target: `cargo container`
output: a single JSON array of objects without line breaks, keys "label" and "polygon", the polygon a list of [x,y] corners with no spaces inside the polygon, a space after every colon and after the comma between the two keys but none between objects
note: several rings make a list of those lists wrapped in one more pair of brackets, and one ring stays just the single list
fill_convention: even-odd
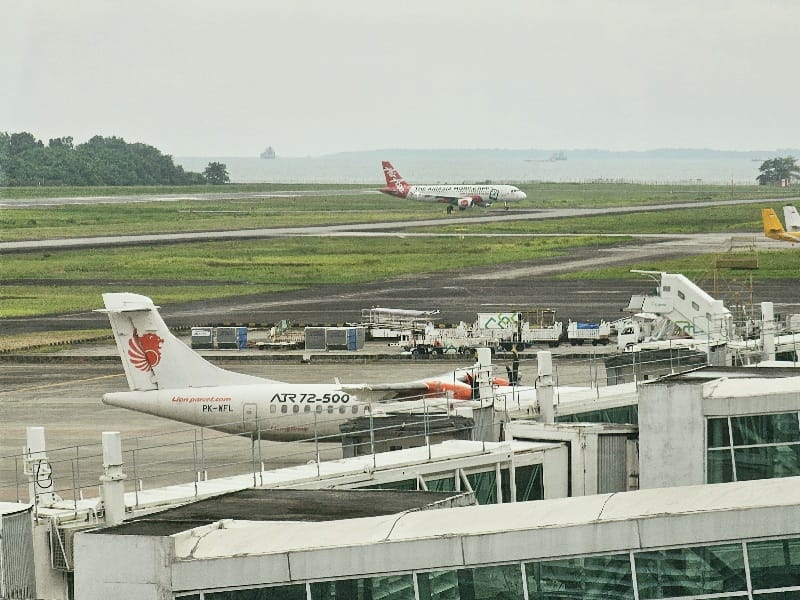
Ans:
[{"label": "cargo container", "polygon": [[247,346],[247,327],[216,327],[216,336],[217,348],[222,349],[245,349]]},{"label": "cargo container", "polygon": [[305,335],[305,350],[326,350],[326,327],[306,327],[304,331]]},{"label": "cargo container", "polygon": [[194,349],[210,349],[214,347],[214,335],[213,328],[209,327],[191,327],[191,347]]},{"label": "cargo container", "polygon": [[364,347],[366,335],[365,328],[358,326],[347,326],[343,327],[307,327],[305,330],[305,350],[344,350],[353,351],[361,349]]}]

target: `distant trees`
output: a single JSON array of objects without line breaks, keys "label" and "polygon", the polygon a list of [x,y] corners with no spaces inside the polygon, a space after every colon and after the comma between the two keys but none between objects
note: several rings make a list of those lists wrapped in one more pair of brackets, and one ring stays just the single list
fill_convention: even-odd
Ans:
[{"label": "distant trees", "polygon": [[96,136],[85,143],[75,146],[72,136],[50,139],[47,146],[27,132],[9,134],[0,131],[0,185],[11,186],[23,186],[44,185],[52,186],[137,185],[175,185],[204,184],[205,180],[200,173],[185,172],[183,168],[174,164],[171,156],[162,154],[159,150],[146,144],[125,142],[123,138]]},{"label": "distant trees", "polygon": [[780,157],[764,161],[759,168],[761,174],[756,178],[760,185],[779,184],[783,180],[800,179],[800,169],[794,157],[789,156],[787,157]]},{"label": "distant trees", "polygon": [[203,173],[203,176],[208,184],[219,185],[227,183],[230,181],[226,165],[218,162],[210,162],[207,166]]}]

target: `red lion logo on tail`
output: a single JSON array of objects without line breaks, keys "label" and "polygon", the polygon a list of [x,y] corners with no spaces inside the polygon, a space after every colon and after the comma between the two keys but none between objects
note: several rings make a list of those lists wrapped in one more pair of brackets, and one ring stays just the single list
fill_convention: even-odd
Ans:
[{"label": "red lion logo on tail", "polygon": [[165,341],[161,337],[153,333],[147,333],[140,337],[135,329],[129,343],[128,355],[134,367],[143,371],[150,371],[154,366],[158,365],[161,359],[161,347]]}]

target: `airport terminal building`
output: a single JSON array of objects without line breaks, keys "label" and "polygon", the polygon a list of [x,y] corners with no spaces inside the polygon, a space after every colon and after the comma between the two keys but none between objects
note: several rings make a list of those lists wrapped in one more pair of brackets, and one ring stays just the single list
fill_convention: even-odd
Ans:
[{"label": "airport terminal building", "polygon": [[[75,597],[84,599],[119,598],[182,598],[199,600],[320,599],[515,599],[630,598],[638,600],[674,598],[758,598],[781,600],[800,596],[800,479],[784,479],[642,491],[496,505],[450,506],[458,497],[447,501],[448,508],[414,508],[393,514],[321,521],[224,519],[194,526],[178,512],[78,535]],[[107,565],[102,576],[81,567],[89,564]],[[346,505],[359,504],[372,513],[366,499],[351,498]],[[213,516],[213,508],[200,510]]]},{"label": "airport terminal building", "polygon": [[[68,572],[77,600],[161,600],[169,598],[200,600],[339,599],[458,600],[614,598],[639,600],[736,598],[775,600],[800,599],[800,418],[800,380],[795,369],[705,367],[642,384],[632,400],[638,423],[549,423],[531,419],[503,423],[504,441],[458,440],[271,471],[252,476],[124,494],[124,520],[108,526],[85,522],[70,540],[73,561]],[[6,598],[63,597],[41,587],[35,596],[8,594]],[[79,516],[66,507],[61,528]],[[0,540],[0,554],[8,564],[8,544]],[[19,504],[4,510],[18,520]],[[598,395],[594,408],[602,410],[604,399]],[[58,510],[49,512],[58,525]]]}]

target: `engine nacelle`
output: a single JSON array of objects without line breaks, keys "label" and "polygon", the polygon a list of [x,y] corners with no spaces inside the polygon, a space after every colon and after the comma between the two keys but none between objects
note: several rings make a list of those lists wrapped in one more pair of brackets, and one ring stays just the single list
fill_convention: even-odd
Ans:
[{"label": "engine nacelle", "polygon": [[472,197],[466,197],[458,199],[457,203],[460,210],[464,210],[472,206],[474,201]]}]

